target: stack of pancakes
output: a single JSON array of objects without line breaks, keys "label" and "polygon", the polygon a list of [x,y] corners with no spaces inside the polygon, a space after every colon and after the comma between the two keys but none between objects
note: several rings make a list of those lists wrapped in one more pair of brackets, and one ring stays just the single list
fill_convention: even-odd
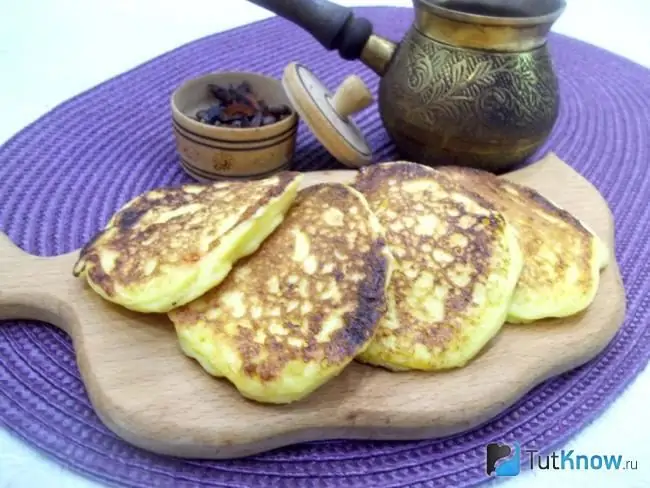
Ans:
[{"label": "stack of pancakes", "polygon": [[573,216],[532,190],[482,171],[451,167],[434,169],[413,163],[399,162],[373,165],[360,170],[352,184],[323,183],[300,190],[302,174],[288,172],[263,180],[193,185],[150,191],[128,202],[82,251],[73,271],[105,299],[135,311],[167,314],[175,326],[182,351],[214,376],[227,378],[247,398],[266,403],[288,403],[304,398],[356,360],[395,371],[414,370],[433,371],[461,367],[477,355],[506,323],[528,323],[547,318],[572,316],[588,307],[596,295],[601,269],[607,265],[609,254],[602,241]]}]

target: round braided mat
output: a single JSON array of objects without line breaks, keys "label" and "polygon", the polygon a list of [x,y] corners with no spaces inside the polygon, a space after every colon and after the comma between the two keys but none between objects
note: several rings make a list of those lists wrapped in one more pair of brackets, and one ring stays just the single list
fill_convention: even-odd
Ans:
[{"label": "round braided mat", "polygon": [[[551,148],[597,186],[610,203],[617,223],[617,253],[628,295],[628,321],[601,357],[572,372],[546,382],[494,421],[469,433],[439,440],[404,443],[331,441],[299,445],[246,459],[218,462],[199,462],[158,457],[124,444],[103,426],[92,411],[79,376],[69,338],[48,325],[23,322],[4,323],[0,328],[0,420],[13,431],[69,467],[110,483],[141,487],[202,485],[220,487],[324,487],[469,486],[488,480],[484,472],[485,445],[490,439],[516,440],[526,447],[547,451],[560,445],[599,414],[646,364],[650,350],[650,328],[645,328],[650,314],[650,170],[650,71],[612,54],[569,38],[551,35],[550,42],[560,79],[563,99],[560,118],[545,151]],[[193,42],[105,83],[61,105],[0,147],[0,228],[22,248],[39,255],[55,255],[79,248],[125,201],[150,188],[189,181],[177,163],[169,118],[168,98],[173,89],[186,78],[215,70],[252,70],[279,77],[287,62],[303,61],[331,88],[355,71],[376,91],[378,80],[359,63],[347,63],[320,47],[310,36],[285,21],[275,18]],[[357,12],[371,19],[379,33],[399,40],[413,18],[409,9],[369,8]],[[374,105],[356,119],[374,149],[376,160],[389,160],[397,156],[381,125]],[[294,168],[304,170],[338,167],[302,126]]]}]

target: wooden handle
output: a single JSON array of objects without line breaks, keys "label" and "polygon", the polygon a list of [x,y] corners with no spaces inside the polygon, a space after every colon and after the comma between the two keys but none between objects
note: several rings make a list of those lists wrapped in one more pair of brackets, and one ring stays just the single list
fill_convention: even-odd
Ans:
[{"label": "wooden handle", "polygon": [[355,18],[351,9],[326,0],[249,0],[250,2],[266,9],[295,24],[311,34],[318,42],[328,50],[338,50],[342,58],[348,60],[354,60],[359,58],[372,33],[372,25],[367,19]]},{"label": "wooden handle", "polygon": [[71,268],[74,258],[73,253],[55,258],[40,257],[28,254],[16,246],[5,234],[0,232],[0,321],[11,319],[31,319],[46,322],[68,331],[74,321],[71,307],[68,303],[71,277]]},{"label": "wooden handle", "polygon": [[353,75],[345,79],[336,91],[332,99],[332,104],[337,113],[344,119],[351,115],[364,109],[370,105],[373,101],[373,97],[369,89],[360,77]]}]

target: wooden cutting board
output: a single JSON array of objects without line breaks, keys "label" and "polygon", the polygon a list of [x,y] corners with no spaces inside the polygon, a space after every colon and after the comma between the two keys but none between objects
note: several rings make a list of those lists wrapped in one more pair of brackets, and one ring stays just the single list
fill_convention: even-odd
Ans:
[{"label": "wooden cutting board", "polygon": [[[432,438],[470,429],[499,414],[540,382],[585,363],[600,353],[619,329],[625,315],[625,296],[614,254],[614,229],[611,211],[597,190],[552,153],[541,161],[504,177],[534,188],[587,223],[612,249],[612,262],[603,273],[599,293],[589,310],[571,319],[553,320],[526,326],[507,325],[491,344],[465,368],[443,373],[393,373],[356,363],[304,401],[284,406],[259,405],[243,399],[227,381],[213,378],[180,352],[172,325],[165,315],[145,315],[131,312],[102,300],[84,282],[71,276],[78,252],[47,258],[25,254],[0,235],[0,319],[38,319],[58,326],[72,337],[82,377],[98,417],[116,434],[136,446],[159,453],[183,457],[218,459],[243,456],[302,441],[341,438],[398,440]],[[348,182],[354,177],[354,170],[306,173],[305,186],[320,182]]]}]

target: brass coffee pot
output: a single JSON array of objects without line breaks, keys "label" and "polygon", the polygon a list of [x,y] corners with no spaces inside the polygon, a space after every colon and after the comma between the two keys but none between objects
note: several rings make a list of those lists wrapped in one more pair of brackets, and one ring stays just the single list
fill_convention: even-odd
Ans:
[{"label": "brass coffee pot", "polygon": [[416,18],[402,41],[395,43],[375,34],[369,20],[355,17],[352,10],[326,0],[248,0],[296,24],[308,32],[328,50],[337,50],[346,61],[359,59],[381,77],[378,95],[379,110],[386,129],[403,158],[429,165],[458,164],[499,172],[525,160],[534,153],[547,138],[557,118],[559,101],[557,80],[547,46],[547,33],[565,9],[565,0],[413,0]]}]

